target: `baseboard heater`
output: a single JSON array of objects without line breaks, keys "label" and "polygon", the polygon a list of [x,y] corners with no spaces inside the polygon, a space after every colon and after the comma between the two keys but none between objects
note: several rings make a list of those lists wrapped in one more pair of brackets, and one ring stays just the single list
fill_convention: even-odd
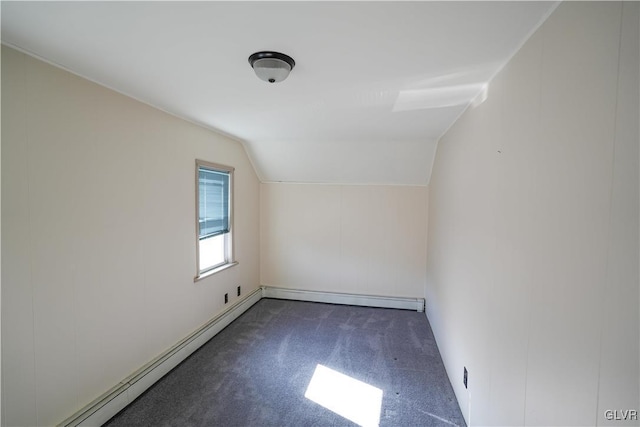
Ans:
[{"label": "baseboard heater", "polygon": [[78,426],[99,426],[103,424],[133,401],[152,385],[175,367],[229,324],[262,298],[262,289],[260,288],[248,294],[244,299],[239,301],[192,333],[131,375],[107,392],[58,425],[67,427]]},{"label": "baseboard heater", "polygon": [[387,308],[391,308],[413,310],[420,312],[424,311],[425,300],[421,298],[390,297],[326,292],[299,290],[282,288],[267,286],[263,286],[263,297],[270,298],[296,300],[327,303]]},{"label": "baseboard heater", "polygon": [[262,286],[249,294],[182,340],[77,412],[58,425],[64,427],[87,426],[99,426],[103,424],[132,402],[151,386],[242,314],[262,298],[271,298],[340,304],[414,310],[424,312],[424,298],[411,298],[372,296],[287,289],[268,286]]}]

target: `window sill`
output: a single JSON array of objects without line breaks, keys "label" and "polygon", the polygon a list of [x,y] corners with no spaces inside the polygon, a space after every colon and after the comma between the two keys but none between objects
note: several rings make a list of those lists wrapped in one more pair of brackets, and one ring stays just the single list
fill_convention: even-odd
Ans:
[{"label": "window sill", "polygon": [[232,267],[239,264],[236,260],[232,262],[228,263],[215,268],[211,270],[205,272],[195,277],[194,278],[194,282],[198,282],[199,281],[215,274],[222,271]]}]

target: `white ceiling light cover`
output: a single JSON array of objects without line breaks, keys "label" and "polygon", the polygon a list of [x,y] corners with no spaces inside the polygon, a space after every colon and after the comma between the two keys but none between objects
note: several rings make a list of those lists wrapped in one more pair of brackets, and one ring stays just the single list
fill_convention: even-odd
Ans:
[{"label": "white ceiling light cover", "polygon": [[249,62],[253,68],[257,76],[262,80],[271,83],[276,83],[285,80],[295,65],[295,61],[289,56],[281,53],[264,51],[266,52],[256,52],[249,57]]}]

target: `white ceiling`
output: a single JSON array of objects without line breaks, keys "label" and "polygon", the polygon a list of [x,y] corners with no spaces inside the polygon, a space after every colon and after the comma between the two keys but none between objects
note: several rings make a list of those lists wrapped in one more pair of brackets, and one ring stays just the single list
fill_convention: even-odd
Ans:
[{"label": "white ceiling", "polygon": [[[80,75],[166,111],[231,136],[243,142],[263,181],[427,185],[438,140],[491,78],[557,5],[549,2],[97,2],[2,2],[2,42],[44,59]],[[272,85],[257,79],[247,61],[250,54],[262,50],[276,50],[294,57],[296,66],[286,81]]]}]

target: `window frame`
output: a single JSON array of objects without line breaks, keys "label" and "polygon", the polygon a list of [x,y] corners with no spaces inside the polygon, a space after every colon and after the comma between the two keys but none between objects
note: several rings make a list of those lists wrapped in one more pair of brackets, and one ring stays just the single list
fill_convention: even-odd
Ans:
[{"label": "window frame", "polygon": [[[238,264],[239,263],[235,260],[234,243],[234,174],[235,168],[229,166],[198,159],[196,159],[195,164],[195,229],[196,251],[196,275],[194,278],[194,282]],[[200,187],[199,172],[201,168],[211,170],[217,172],[228,173],[229,177],[229,199],[228,203],[229,215],[229,231],[223,234],[225,241],[225,262],[202,270],[200,266],[200,224],[199,220],[200,208]]]}]

